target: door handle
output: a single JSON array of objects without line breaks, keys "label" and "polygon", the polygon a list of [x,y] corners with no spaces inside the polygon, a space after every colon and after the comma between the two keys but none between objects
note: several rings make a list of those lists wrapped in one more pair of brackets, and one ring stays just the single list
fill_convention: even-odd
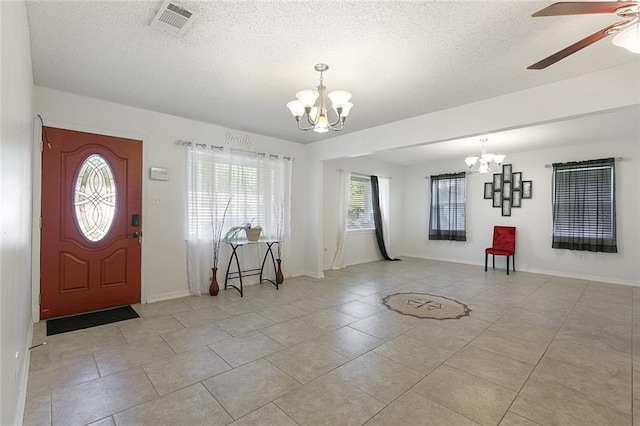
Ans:
[{"label": "door handle", "polygon": [[140,235],[140,233],[138,232],[134,232],[130,235],[134,238],[138,238]]}]

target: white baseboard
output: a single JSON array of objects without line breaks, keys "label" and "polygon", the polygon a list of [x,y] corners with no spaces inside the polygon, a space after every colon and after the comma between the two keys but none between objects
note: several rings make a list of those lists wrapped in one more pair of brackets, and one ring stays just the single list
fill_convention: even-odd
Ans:
[{"label": "white baseboard", "polygon": [[317,273],[306,272],[302,275],[317,279],[321,279],[325,277],[323,272]]},{"label": "white baseboard", "polygon": [[427,256],[420,254],[413,254],[404,254],[401,256],[408,257],[430,260],[440,261],[453,263],[457,263],[471,265],[480,266],[484,266],[484,263],[472,262],[466,262],[459,259],[443,257],[435,256]]},{"label": "white baseboard", "polygon": [[[568,278],[580,279],[590,281],[609,283],[631,286],[640,287],[640,282],[636,281],[616,279],[617,278],[579,274],[568,272],[543,269],[523,267],[525,268],[519,267],[516,272],[518,271]],[[466,262],[459,259],[454,259],[438,257],[431,257],[415,254],[406,254],[402,256],[424,259],[448,262],[465,264],[484,267],[484,262]]]},{"label": "white baseboard", "polygon": [[34,325],[33,321],[30,321],[29,333],[23,353],[25,354],[24,356],[22,368],[22,375],[20,379],[20,393],[18,398],[16,410],[14,418],[14,425],[18,426],[22,425],[25,411],[27,391],[30,360],[30,351],[29,349],[32,343]]},{"label": "white baseboard", "polygon": [[[366,263],[374,262],[379,260],[383,260],[383,258],[381,257],[372,257],[374,258],[352,260],[348,262],[345,262],[345,267],[357,265],[361,264]],[[332,265],[330,264],[328,265],[323,265],[323,270],[330,270],[332,269]]]},{"label": "white baseboard", "polygon": [[383,260],[383,258],[381,257],[371,257],[373,258],[363,259],[352,260],[349,262],[345,263],[345,266],[352,266],[361,264],[366,263],[374,262],[379,260]]},{"label": "white baseboard", "polygon": [[[191,294],[187,289],[182,291],[160,294],[161,295],[150,296],[145,299],[147,300],[141,303],[152,303],[181,298],[191,296]],[[304,274],[300,272],[294,272],[288,277],[292,277],[306,275],[310,274]],[[244,282],[244,287],[249,286],[257,284],[257,282]],[[318,278],[322,278],[325,276],[317,277]],[[286,281],[287,276],[285,276]]]},{"label": "white baseboard", "polygon": [[159,295],[147,297],[145,303],[151,303],[169,300],[190,296],[192,294],[187,290],[183,290],[183,291],[167,293]]},{"label": "white baseboard", "polygon": [[547,270],[532,268],[522,268],[521,270],[525,272],[556,276],[561,277],[579,279],[598,282],[607,283],[611,283],[615,284],[631,286],[636,287],[640,287],[640,282],[636,282],[628,280],[622,280],[609,277],[603,277],[590,275],[586,275],[571,273],[560,271]]}]

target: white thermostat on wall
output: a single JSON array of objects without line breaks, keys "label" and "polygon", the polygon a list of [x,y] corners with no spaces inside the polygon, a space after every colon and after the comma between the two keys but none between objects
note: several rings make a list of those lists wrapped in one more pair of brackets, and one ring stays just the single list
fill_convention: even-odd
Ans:
[{"label": "white thermostat on wall", "polygon": [[149,176],[150,180],[167,181],[169,180],[169,169],[165,168],[157,167],[150,167],[149,172]]}]

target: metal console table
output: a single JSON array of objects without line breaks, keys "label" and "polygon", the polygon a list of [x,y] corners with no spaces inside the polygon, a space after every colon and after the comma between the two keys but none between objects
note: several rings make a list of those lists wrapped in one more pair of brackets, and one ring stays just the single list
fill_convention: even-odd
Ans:
[{"label": "metal console table", "polygon": [[[259,282],[267,281],[274,285],[277,290],[279,286],[274,275],[274,280],[263,277],[264,269],[267,260],[270,255],[273,266],[274,274],[276,273],[276,263],[272,249],[273,245],[282,243],[280,240],[270,239],[261,239],[256,241],[242,240],[236,240],[224,241],[231,247],[232,251],[229,261],[225,278],[225,290],[229,287],[233,287],[239,292],[241,297],[243,297],[243,277],[259,275]],[[255,244],[266,244],[267,248],[260,268],[247,269],[242,270],[240,266],[237,250],[240,247]],[[237,272],[231,272],[231,266],[234,259],[237,267]],[[228,282],[232,279],[239,279],[239,287]]]}]

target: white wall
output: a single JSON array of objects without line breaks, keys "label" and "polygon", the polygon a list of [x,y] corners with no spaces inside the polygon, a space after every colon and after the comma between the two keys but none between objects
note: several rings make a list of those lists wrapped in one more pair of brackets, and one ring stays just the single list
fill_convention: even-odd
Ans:
[{"label": "white wall", "polygon": [[[389,188],[390,195],[389,224],[388,232],[390,243],[387,249],[390,256],[398,256],[401,252],[402,223],[403,175],[403,167],[363,157],[358,158],[334,160],[325,162],[323,170],[323,207],[322,211],[323,237],[323,269],[330,269],[337,250],[338,230],[338,204],[339,176],[338,169],[366,175],[376,175],[384,177],[391,177]],[[373,230],[364,230],[362,231],[347,231],[345,250],[345,265],[350,265],[382,259]]]},{"label": "white wall", "polygon": [[23,411],[28,367],[28,349],[31,332],[31,198],[32,189],[31,178],[33,121],[33,81],[27,16],[25,2],[0,2],[0,19],[1,61],[2,65],[0,114],[1,118],[0,149],[0,356],[1,371],[0,392],[0,425],[20,424]]},{"label": "white wall", "polygon": [[[492,180],[492,174],[479,174],[467,175],[467,242],[428,241],[429,195],[429,181],[423,177],[443,173],[461,171],[465,169],[462,159],[410,167],[405,170],[405,193],[421,194],[420,197],[405,198],[403,213],[405,222],[421,217],[416,230],[411,231],[404,227],[405,255],[480,265],[484,263],[484,249],[491,244],[493,225],[517,226],[516,270],[527,271],[633,285],[640,285],[640,235],[638,219],[640,211],[636,188],[640,179],[640,139],[605,141],[601,143],[508,155],[504,163],[513,164],[513,172],[522,172],[523,180],[533,180],[533,199],[522,199],[522,207],[512,209],[512,217],[501,217],[501,209],[492,207],[492,201],[483,199],[483,185]],[[578,161],[611,157],[623,157],[624,161],[616,163],[617,235],[618,254],[569,251],[551,248],[552,216],[551,198],[552,169],[543,166],[556,162]],[[505,268],[505,257],[497,256],[496,267]]]},{"label": "white wall", "polygon": [[322,251],[317,249],[317,245],[322,244],[323,191],[323,172],[322,163],[318,161],[310,162],[306,160],[305,171],[306,187],[304,201],[305,205],[304,216],[305,236],[304,259],[305,275],[317,278],[323,278],[324,276],[321,268],[318,266],[322,264]]},{"label": "white wall", "polygon": [[[45,125],[143,140],[143,196],[142,229],[143,234],[142,257],[142,301],[154,301],[188,294],[184,227],[185,217],[184,148],[175,145],[177,140],[189,140],[201,143],[229,146],[227,132],[243,141],[248,135],[251,146],[232,142],[231,147],[294,156],[292,186],[292,240],[285,251],[284,260],[285,276],[300,275],[304,270],[304,210],[305,164],[304,145],[204,123],[40,87],[35,88],[36,111],[44,117]],[[148,180],[148,169],[152,166],[168,168],[170,172],[169,182]],[[152,196],[160,196],[162,205],[152,205]],[[41,168],[38,159],[35,166],[35,172],[39,173]],[[34,195],[38,200],[40,196],[38,189]]]}]

